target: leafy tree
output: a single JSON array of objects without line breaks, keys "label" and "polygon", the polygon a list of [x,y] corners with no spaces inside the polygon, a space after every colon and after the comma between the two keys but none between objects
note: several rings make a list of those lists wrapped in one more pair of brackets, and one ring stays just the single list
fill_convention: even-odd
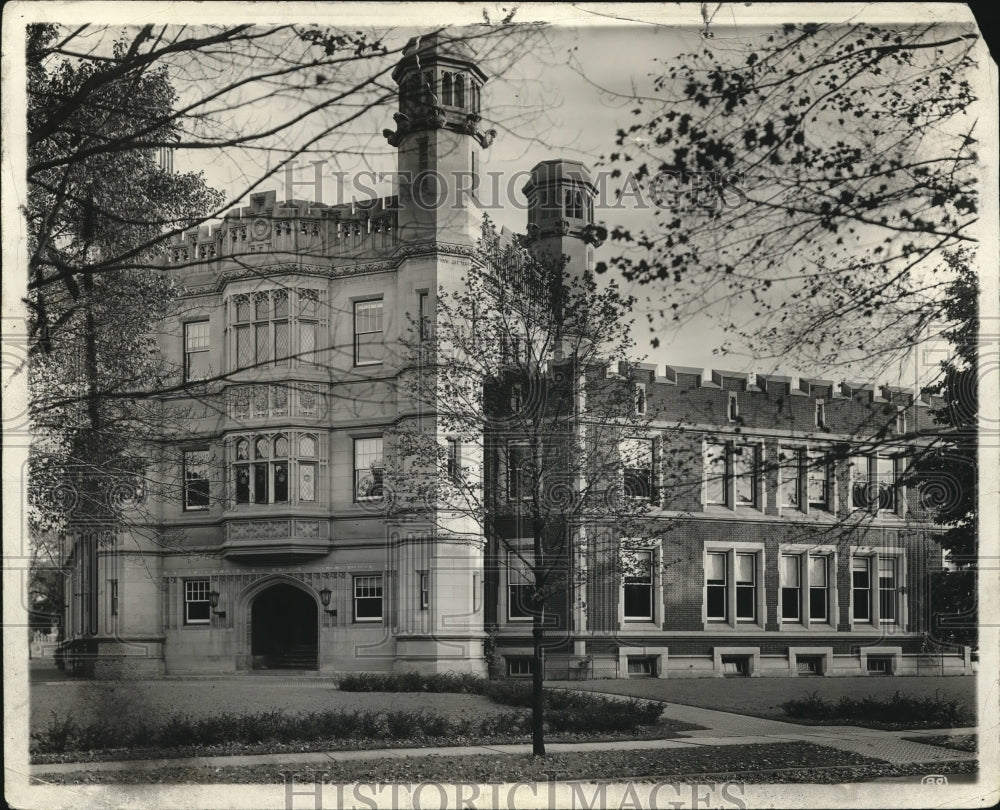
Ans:
[{"label": "leafy tree", "polygon": [[943,309],[951,325],[943,334],[955,349],[954,357],[941,363],[943,378],[929,389],[945,403],[933,412],[938,431],[937,440],[915,458],[907,481],[921,486],[932,506],[935,521],[946,528],[936,537],[956,570],[946,570],[935,575],[931,584],[933,633],[936,640],[977,645],[977,622],[976,618],[979,521],[978,508],[978,385],[979,375],[978,314],[978,283],[967,256],[953,254],[946,257],[957,273]]},{"label": "leafy tree", "polygon": [[[145,442],[157,420],[153,403],[118,393],[155,390],[164,371],[155,351],[155,328],[173,297],[172,286],[161,272],[148,265],[158,256],[157,243],[165,229],[210,213],[222,200],[221,195],[207,188],[200,175],[166,172],[152,144],[175,138],[179,127],[172,117],[177,98],[164,67],[148,69],[128,65],[131,51],[124,40],[116,41],[104,62],[57,58],[59,33],[53,25],[33,25],[28,28],[28,158],[29,310],[33,352],[29,367],[30,401],[34,434],[29,493],[34,529],[41,532],[62,528],[67,518],[115,522],[139,474],[136,445]],[[148,144],[133,135],[144,131]]]},{"label": "leafy tree", "polygon": [[[574,607],[570,597],[610,559],[618,575],[639,572],[638,542],[618,538],[653,538],[668,531],[669,522],[648,520],[666,477],[683,473],[682,453],[661,452],[665,467],[652,473],[652,443],[643,448],[652,410],[637,409],[634,383],[630,379],[629,299],[612,283],[601,290],[590,273],[575,275],[561,263],[533,253],[521,238],[505,245],[487,220],[473,262],[455,287],[438,290],[434,325],[415,323],[416,338],[408,342],[410,372],[399,399],[414,401],[416,412],[387,437],[395,461],[386,463],[385,508],[395,517],[428,521],[439,541],[484,545],[486,569],[502,582],[501,571],[522,582],[522,602],[514,607],[532,621],[533,657],[532,737],[534,754],[544,755],[544,652],[561,641],[549,621],[560,609],[570,616]],[[530,548],[518,544],[519,537],[531,538]]]},{"label": "leafy tree", "polygon": [[976,181],[978,102],[968,76],[976,65],[978,37],[968,26],[939,24],[904,26],[788,24],[770,34],[731,41],[706,38],[702,47],[668,62],[654,78],[654,95],[634,100],[635,123],[618,131],[612,165],[649,184],[657,224],[635,235],[622,226],[610,234],[625,250],[610,263],[629,279],[655,285],[664,302],[659,314],[681,322],[701,311],[713,312],[731,335],[759,358],[789,357],[827,368],[855,363],[889,364],[938,329],[952,274],[943,252],[974,245],[978,208]]}]

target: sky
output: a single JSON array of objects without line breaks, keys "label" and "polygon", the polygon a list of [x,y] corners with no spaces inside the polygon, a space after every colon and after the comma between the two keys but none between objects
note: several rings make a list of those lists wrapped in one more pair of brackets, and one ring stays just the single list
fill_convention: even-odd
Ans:
[{"label": "sky", "polygon": [[[663,71],[659,64],[703,45],[701,8],[694,4],[649,6],[518,6],[515,21],[544,20],[549,24],[538,46],[492,75],[484,91],[484,128],[493,125],[500,131],[496,140],[483,155],[481,171],[497,174],[502,205],[489,211],[491,217],[512,230],[522,231],[526,223],[520,175],[539,161],[560,157],[580,160],[591,169],[601,190],[594,217],[608,227],[621,226],[635,232],[652,223],[652,212],[630,200],[623,206],[614,196],[621,183],[601,173],[601,157],[616,151],[615,132],[632,122],[630,96],[649,94],[652,74]],[[682,365],[709,368],[864,380],[848,368],[829,373],[824,369],[759,361],[745,354],[719,355],[718,349],[729,336],[709,314],[678,327],[663,321],[651,331],[645,315],[659,311],[662,291],[655,283],[625,287],[638,298],[635,307],[637,353],[649,363]],[[861,13],[873,21],[913,20],[902,5],[886,8],[848,4],[782,6],[714,5],[711,47],[721,50],[737,48],[785,19],[855,21]],[[395,167],[395,152],[379,134],[383,127],[392,127],[390,104],[361,115],[353,127],[358,139],[341,151],[342,137],[318,144],[314,155],[351,174],[362,171],[391,172]],[[505,16],[510,6],[438,7],[396,6],[387,18],[383,5],[374,16],[367,7],[355,5],[359,25],[375,25],[392,49],[427,23],[481,23],[484,7],[493,20]],[[924,347],[913,361],[885,372],[873,383],[912,385],[933,376],[945,350],[937,345]],[[239,186],[232,173],[239,170],[230,160],[201,164],[210,182],[227,190]],[[314,170],[303,162],[296,176],[305,182],[294,189],[295,197],[315,199]],[[326,203],[346,201],[331,177],[322,192]],[[621,248],[609,240],[595,255],[596,262],[608,261]],[[514,205],[506,201],[507,179],[513,177]],[[392,193],[388,182],[376,185],[379,196]],[[423,14],[416,20],[411,16],[416,7]],[[649,340],[654,336],[660,344],[654,349]],[[489,59],[483,65],[491,73]]]}]

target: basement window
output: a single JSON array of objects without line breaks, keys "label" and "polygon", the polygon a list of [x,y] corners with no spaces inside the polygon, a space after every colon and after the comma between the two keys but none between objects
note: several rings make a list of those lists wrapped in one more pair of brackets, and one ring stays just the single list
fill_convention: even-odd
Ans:
[{"label": "basement window", "polygon": [[867,656],[867,670],[868,674],[881,675],[893,675],[893,661],[892,656]]},{"label": "basement window", "polygon": [[802,676],[823,676],[823,656],[796,656],[796,667],[797,675]]},{"label": "basement window", "polygon": [[653,677],[656,673],[656,668],[654,658],[650,656],[627,656],[627,672],[630,677]]},{"label": "basement window", "polygon": [[521,656],[517,657],[506,657],[507,667],[507,673],[509,677],[528,677],[534,675],[534,661],[532,657],[528,656]]},{"label": "basement window", "polygon": [[750,656],[744,655],[721,655],[721,662],[724,676],[729,677],[749,677],[750,673]]}]

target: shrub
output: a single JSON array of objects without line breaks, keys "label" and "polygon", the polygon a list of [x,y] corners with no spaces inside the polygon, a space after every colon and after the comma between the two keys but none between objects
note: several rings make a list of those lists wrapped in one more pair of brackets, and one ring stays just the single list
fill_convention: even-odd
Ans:
[{"label": "shrub", "polygon": [[891,697],[881,698],[870,695],[858,699],[843,695],[835,704],[821,697],[815,691],[805,698],[786,701],[781,708],[792,717],[815,720],[867,720],[881,723],[958,725],[971,719],[970,714],[959,700],[946,698],[937,690],[933,697],[917,697],[904,695],[898,689]]}]

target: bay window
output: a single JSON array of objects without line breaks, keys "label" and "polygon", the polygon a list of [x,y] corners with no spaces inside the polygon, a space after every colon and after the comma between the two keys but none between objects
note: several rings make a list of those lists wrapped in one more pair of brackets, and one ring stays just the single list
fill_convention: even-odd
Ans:
[{"label": "bay window", "polygon": [[289,367],[294,356],[298,365],[314,364],[319,320],[319,291],[311,289],[274,289],[234,295],[230,304],[230,321],[235,336],[233,349],[236,369],[269,365]]},{"label": "bay window", "polygon": [[[233,485],[236,504],[258,504],[298,502],[314,502],[316,497],[317,437],[311,434],[298,435],[278,433],[236,437],[233,446]],[[292,490],[293,480],[296,488]]]}]

